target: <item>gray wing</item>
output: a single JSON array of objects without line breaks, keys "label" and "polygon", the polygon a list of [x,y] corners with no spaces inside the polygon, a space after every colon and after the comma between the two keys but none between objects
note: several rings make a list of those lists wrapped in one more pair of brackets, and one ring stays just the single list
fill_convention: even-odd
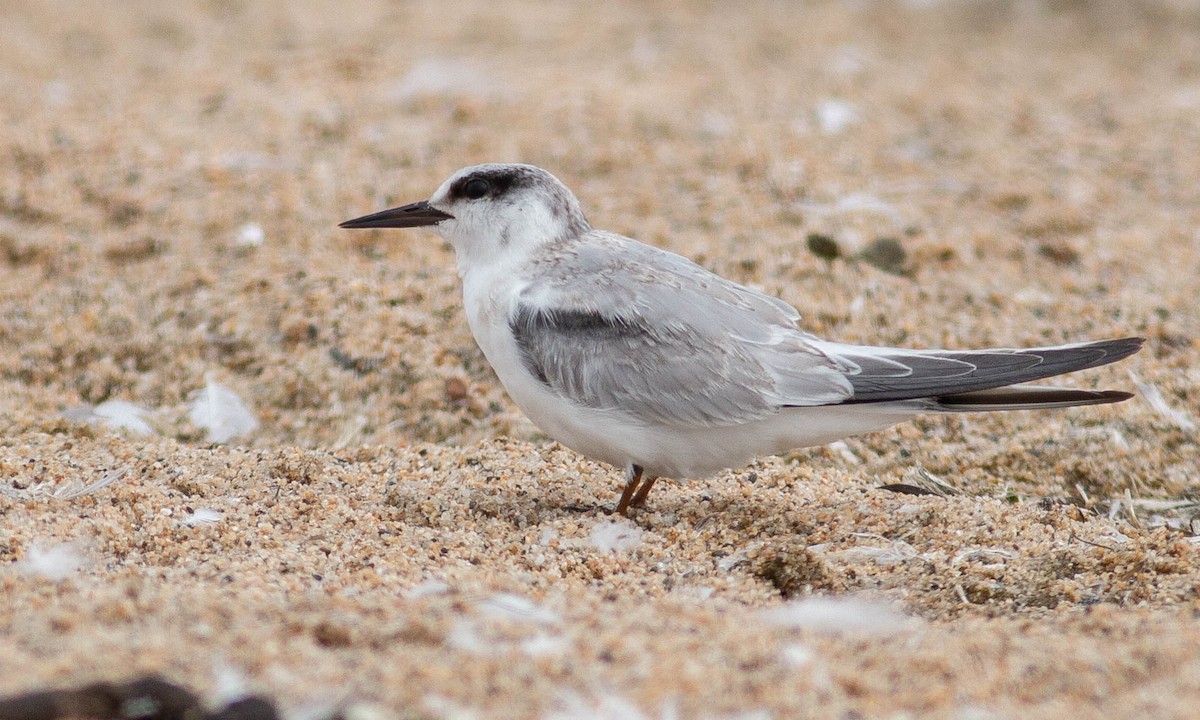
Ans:
[{"label": "gray wing", "polygon": [[574,402],[592,408],[617,409],[646,424],[716,426],[736,424],[767,416],[788,405],[836,404],[852,396],[843,368],[814,347],[814,338],[795,327],[799,314],[788,304],[718,277],[680,256],[606,233],[591,232],[576,242],[549,250],[537,259],[508,321],[527,368],[545,385]]},{"label": "gray wing", "polygon": [[[1138,351],[1144,341],[1140,338],[1122,338],[1049,347],[1022,349],[995,349],[970,351],[925,350],[844,345],[816,340],[819,348],[842,365],[849,366],[848,378],[853,387],[851,403],[880,402],[925,398],[945,399],[949,396],[999,388],[1046,378],[1116,362]],[[977,398],[963,398],[964,402],[978,402]]]}]

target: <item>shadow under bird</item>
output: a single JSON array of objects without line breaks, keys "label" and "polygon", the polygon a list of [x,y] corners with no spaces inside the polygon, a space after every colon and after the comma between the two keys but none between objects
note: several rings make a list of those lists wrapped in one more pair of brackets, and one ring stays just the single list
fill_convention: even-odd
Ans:
[{"label": "shadow under bird", "polygon": [[681,256],[590,226],[575,195],[551,173],[529,164],[485,164],[462,168],[445,181],[429,199],[340,223],[343,228],[432,228],[454,246],[468,320],[475,339],[515,403],[550,437],[586,456],[625,469],[625,486],[615,509],[620,515],[643,504],[656,479],[701,477],[766,456],[884,428],[923,413],[1041,409],[1126,401],[1132,394],[1022,384],[1121,360],[1141,349],[1142,338],[1124,338],[1028,349],[924,350],[845,344],[822,339],[799,329],[799,312],[783,301],[715,275]]}]

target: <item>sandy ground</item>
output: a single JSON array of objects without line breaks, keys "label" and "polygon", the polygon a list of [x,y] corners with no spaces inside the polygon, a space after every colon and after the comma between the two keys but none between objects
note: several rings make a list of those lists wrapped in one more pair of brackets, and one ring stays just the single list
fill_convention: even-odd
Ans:
[{"label": "sandy ground", "polygon": [[[1189,717],[1200,702],[1200,559],[1192,522],[1200,474],[1195,424],[1200,415],[1200,17],[1192,3],[874,2],[751,5],[313,2],[212,1],[191,3],[3,2],[0,24],[0,694],[159,672],[217,701],[246,690],[274,696],[293,717],[314,718],[346,704],[394,718]],[[615,499],[620,475],[548,441],[510,403],[468,334],[449,247],[428,233],[338,231],[337,221],[426,196],[455,168],[484,160],[520,160],[548,167],[577,191],[593,223],[671,249],[798,305],[810,330],[852,341],[928,346],[1026,345],[1138,334],[1149,343],[1133,360],[1071,378],[1086,387],[1141,387],[1142,397],[1120,405],[1050,413],[928,418],[830,448],[802,450],[707,480],[661,485],[635,520],[616,522],[600,508]],[[257,418],[258,428],[218,444],[189,409],[208,382],[230,389]],[[806,248],[809,233],[830,235],[849,256],[890,237],[906,251],[901,274],[856,259],[821,260]],[[880,491],[885,483],[928,483],[932,474],[953,489],[945,498]]]}]

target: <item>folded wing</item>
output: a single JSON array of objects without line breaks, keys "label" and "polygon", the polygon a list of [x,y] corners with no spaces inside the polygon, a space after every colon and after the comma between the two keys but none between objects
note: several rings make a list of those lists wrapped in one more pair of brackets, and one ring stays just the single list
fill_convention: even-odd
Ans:
[{"label": "folded wing", "polygon": [[611,234],[593,231],[574,244],[558,248],[537,262],[508,318],[525,367],[553,392],[582,406],[622,413],[634,422],[675,426],[728,426],[764,418],[788,407],[903,402],[915,412],[1020,409],[1115,402],[1129,397],[1128,393],[1025,386],[1020,384],[1119,361],[1141,349],[1141,338],[1126,338],[1040,348],[967,351],[924,350],[848,345],[824,341],[797,328],[797,311],[782,301],[716,276],[685,258]]},{"label": "folded wing", "polygon": [[796,329],[797,312],[787,304],[721,278],[679,256],[603,233],[592,233],[588,239],[540,266],[522,291],[508,321],[527,369],[554,392],[582,406],[624,413],[636,422],[677,426],[726,426],[766,417],[796,400],[811,405],[836,403],[851,397],[851,386],[838,366],[811,345],[810,337]]}]

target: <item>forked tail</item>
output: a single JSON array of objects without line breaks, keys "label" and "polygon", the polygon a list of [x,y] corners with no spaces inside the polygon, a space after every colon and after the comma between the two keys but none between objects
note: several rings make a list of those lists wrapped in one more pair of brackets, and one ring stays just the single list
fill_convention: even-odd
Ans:
[{"label": "forked tail", "polygon": [[1121,391],[1094,391],[1044,386],[1016,385],[1001,388],[934,397],[935,409],[948,412],[963,412],[1047,409],[1121,402],[1133,397],[1133,393]]}]

